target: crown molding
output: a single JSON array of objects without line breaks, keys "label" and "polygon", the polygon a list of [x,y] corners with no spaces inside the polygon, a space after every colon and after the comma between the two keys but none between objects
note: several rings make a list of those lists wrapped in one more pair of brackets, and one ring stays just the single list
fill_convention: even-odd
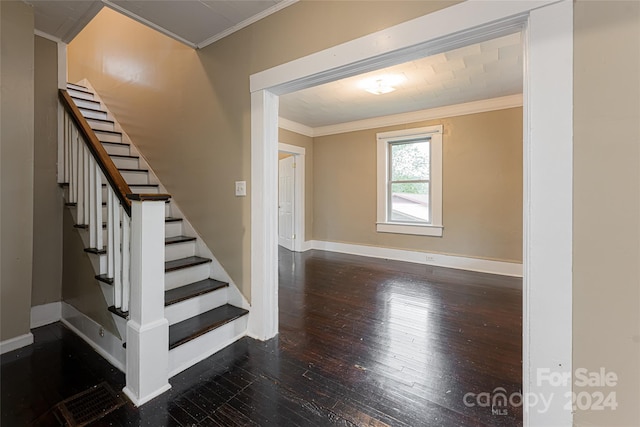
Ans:
[{"label": "crown molding", "polygon": [[279,119],[279,127],[310,137],[317,137],[383,127],[411,123],[442,118],[451,117],[519,107],[523,106],[523,98],[522,94],[506,96],[447,106],[379,117],[313,128],[281,117]]},{"label": "crown molding", "polygon": [[228,29],[217,34],[195,45],[196,49],[201,49],[225,37],[250,25],[264,18],[285,8],[298,2],[300,0],[282,0],[271,7],[233,26]]}]

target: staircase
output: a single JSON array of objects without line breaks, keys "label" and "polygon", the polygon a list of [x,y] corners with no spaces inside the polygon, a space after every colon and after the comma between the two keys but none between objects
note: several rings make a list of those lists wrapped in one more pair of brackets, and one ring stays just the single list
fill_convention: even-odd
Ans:
[{"label": "staircase", "polygon": [[[234,284],[172,200],[165,201],[164,236],[164,317],[168,322],[168,357],[167,376],[171,377],[225,347],[246,334],[248,305]],[[62,183],[65,190],[66,206],[70,209],[96,271],[95,278],[100,285],[115,322],[126,349],[127,325],[129,318],[129,294],[134,283],[129,284],[128,271],[123,274],[113,271],[113,266],[126,269],[129,262],[135,262],[133,255],[127,261],[129,238],[125,235],[135,222],[123,213],[115,216],[116,232],[111,231],[107,222],[102,223],[101,237],[90,236],[90,227],[87,218],[108,218],[116,196],[110,196],[109,179],[102,174],[102,179],[94,178],[101,186],[102,214],[82,214],[78,199],[71,196],[74,184]],[[164,188],[151,169],[87,81],[83,85],[67,84],[67,93],[92,130],[132,193],[145,195],[153,200],[152,195],[165,193]],[[109,244],[120,248],[114,256],[109,250]],[[71,154],[61,154],[64,159]],[[96,200],[85,195],[84,199]],[[99,248],[97,242],[104,242]]]}]

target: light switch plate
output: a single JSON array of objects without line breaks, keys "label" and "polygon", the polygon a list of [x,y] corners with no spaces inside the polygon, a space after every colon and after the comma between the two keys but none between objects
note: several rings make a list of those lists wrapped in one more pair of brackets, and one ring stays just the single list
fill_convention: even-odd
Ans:
[{"label": "light switch plate", "polygon": [[246,196],[246,181],[236,181],[235,184],[235,195],[238,196]]}]

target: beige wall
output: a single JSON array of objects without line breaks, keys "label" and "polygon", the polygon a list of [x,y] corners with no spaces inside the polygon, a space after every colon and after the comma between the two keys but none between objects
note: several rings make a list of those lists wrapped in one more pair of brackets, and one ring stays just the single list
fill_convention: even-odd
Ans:
[{"label": "beige wall", "polygon": [[84,251],[84,245],[82,239],[74,225],[73,218],[69,210],[65,209],[63,215],[63,249],[62,286],[62,299],[67,303],[72,305],[79,311],[95,321],[116,336],[120,337],[114,322],[113,315],[107,310],[108,306],[99,284],[95,278],[95,271],[89,258],[91,256]]},{"label": "beige wall", "polygon": [[[597,370],[601,367],[617,373],[620,382],[616,388],[599,390],[616,392],[619,405],[615,411],[577,411],[574,424],[581,426],[640,426],[640,242],[640,2],[608,2],[578,1],[575,6],[574,75],[574,201],[573,361],[574,367]],[[595,390],[575,388],[575,392]]]},{"label": "beige wall", "polygon": [[1,94],[0,135],[0,308],[0,341],[5,340],[28,333],[30,328],[33,228],[33,191],[34,121],[34,17],[32,8],[20,1],[0,1],[0,57]]},{"label": "beige wall", "polygon": [[246,297],[250,299],[250,199],[233,196],[234,181],[247,180],[250,188],[250,108],[249,75],[270,67],[448,6],[454,2],[401,2],[397,1],[359,2],[302,1],[196,52],[105,8],[68,46],[69,80],[89,79],[105,100],[202,237]]},{"label": "beige wall", "polygon": [[279,142],[305,148],[305,241],[313,240],[314,196],[314,167],[313,144],[313,138],[280,128],[279,131]]},{"label": "beige wall", "polygon": [[[409,124],[314,138],[314,220],[313,237],[317,240],[358,244],[450,254],[506,261],[521,262],[522,258],[522,108],[509,109]],[[407,128],[435,125],[443,124],[443,237],[416,236],[376,232],[376,150],[377,144],[376,133]]]},{"label": "beige wall", "polygon": [[62,193],[57,183],[57,89],[58,83],[57,44],[49,40],[36,36],[35,40],[34,105],[34,165],[33,222],[33,247],[32,286],[31,305],[36,306],[61,300],[62,250],[62,223],[63,201]]}]

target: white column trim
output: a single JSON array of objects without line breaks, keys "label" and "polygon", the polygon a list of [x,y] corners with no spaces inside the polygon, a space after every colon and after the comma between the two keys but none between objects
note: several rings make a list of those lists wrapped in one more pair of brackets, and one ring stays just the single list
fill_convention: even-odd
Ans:
[{"label": "white column trim", "polygon": [[251,224],[253,232],[251,234],[251,307],[248,324],[248,335],[257,339],[266,340],[276,335],[278,330],[278,299],[277,248],[278,236],[277,229],[277,204],[278,190],[277,185],[278,163],[278,97],[267,91],[259,91],[251,94],[252,117],[251,122],[252,135],[251,158]]}]

